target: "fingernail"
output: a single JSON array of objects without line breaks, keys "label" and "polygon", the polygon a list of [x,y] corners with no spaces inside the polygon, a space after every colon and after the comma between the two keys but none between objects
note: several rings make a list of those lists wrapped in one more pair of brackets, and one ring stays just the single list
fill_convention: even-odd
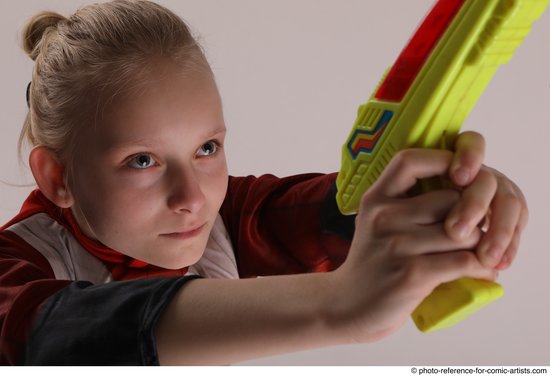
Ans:
[{"label": "fingernail", "polygon": [[459,167],[454,173],[454,179],[456,184],[461,185],[465,185],[469,183],[470,177],[470,173],[468,169],[464,167]]}]

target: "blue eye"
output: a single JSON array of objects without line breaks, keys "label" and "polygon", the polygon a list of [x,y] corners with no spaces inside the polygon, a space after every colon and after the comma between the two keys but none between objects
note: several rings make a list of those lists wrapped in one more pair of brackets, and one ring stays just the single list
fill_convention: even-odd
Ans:
[{"label": "blue eye", "polygon": [[152,156],[147,154],[140,154],[133,158],[128,164],[129,167],[139,169],[146,169],[152,166],[156,163]]},{"label": "blue eye", "polygon": [[218,151],[219,145],[214,141],[209,141],[201,146],[199,150],[197,152],[197,156],[208,156],[214,154]]}]

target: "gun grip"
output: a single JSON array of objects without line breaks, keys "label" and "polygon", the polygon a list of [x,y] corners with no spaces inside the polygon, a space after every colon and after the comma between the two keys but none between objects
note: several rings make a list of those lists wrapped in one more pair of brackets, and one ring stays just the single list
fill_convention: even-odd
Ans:
[{"label": "gun grip", "polygon": [[429,296],[424,299],[411,315],[415,324],[420,331],[425,332],[429,332],[452,326],[483,307],[500,298],[503,294],[504,290],[500,285],[492,281],[480,280],[469,278],[462,278],[457,280],[439,285]]}]

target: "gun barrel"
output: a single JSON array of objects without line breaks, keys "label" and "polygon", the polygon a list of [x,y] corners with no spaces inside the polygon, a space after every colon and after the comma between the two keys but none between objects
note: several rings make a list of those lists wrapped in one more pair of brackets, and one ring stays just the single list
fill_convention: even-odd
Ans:
[{"label": "gun barrel", "polygon": [[549,4],[550,0],[438,0],[367,103],[360,107],[352,131],[342,149],[342,164],[337,180],[337,201],[340,211],[345,214],[357,213],[361,196],[376,180],[397,151],[412,147],[438,148],[451,145],[465,120],[500,66],[509,61],[530,30],[533,22],[541,16]]}]

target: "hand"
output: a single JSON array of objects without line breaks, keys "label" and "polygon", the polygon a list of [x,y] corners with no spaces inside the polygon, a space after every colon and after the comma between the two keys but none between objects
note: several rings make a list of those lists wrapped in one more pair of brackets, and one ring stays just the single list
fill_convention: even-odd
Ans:
[{"label": "hand", "polygon": [[461,205],[461,194],[455,189],[438,190],[411,197],[406,194],[415,184],[418,179],[447,174],[453,160],[453,153],[449,151],[410,149],[397,154],[374,185],[363,196],[356,220],[356,229],[348,257],[342,266],[334,272],[332,302],[336,315],[344,316],[343,321],[350,337],[359,342],[375,341],[398,329],[423,299],[439,284],[467,276],[474,278],[493,280],[496,276],[496,270],[481,264],[474,251],[482,235],[481,230],[475,227],[465,236],[453,238],[448,235],[445,228],[445,220],[450,210]]},{"label": "hand", "polygon": [[521,234],[528,221],[528,211],[526,201],[521,191],[516,185],[500,172],[482,165],[485,151],[485,141],[480,134],[473,132],[465,132],[458,137],[455,146],[455,152],[450,171],[450,176],[454,184],[459,187],[463,187],[462,198],[452,210],[446,221],[446,228],[449,235],[456,239],[467,238],[472,231],[478,227],[483,227],[484,231],[477,249],[478,256],[483,265],[501,270],[510,266],[517,253]]}]

